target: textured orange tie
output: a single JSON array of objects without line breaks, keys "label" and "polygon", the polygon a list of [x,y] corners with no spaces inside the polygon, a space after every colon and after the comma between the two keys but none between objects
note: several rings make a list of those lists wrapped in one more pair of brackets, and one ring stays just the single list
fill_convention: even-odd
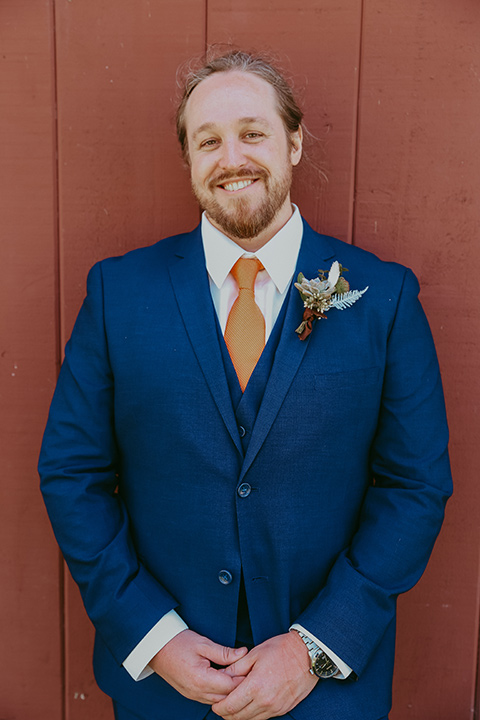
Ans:
[{"label": "textured orange tie", "polygon": [[262,264],[255,258],[240,258],[233,267],[231,272],[239,287],[239,294],[232,307],[228,317],[224,336],[227,347],[238,377],[242,392],[245,388],[265,345],[265,321],[262,313],[254,299],[254,288],[256,276],[263,268]]}]

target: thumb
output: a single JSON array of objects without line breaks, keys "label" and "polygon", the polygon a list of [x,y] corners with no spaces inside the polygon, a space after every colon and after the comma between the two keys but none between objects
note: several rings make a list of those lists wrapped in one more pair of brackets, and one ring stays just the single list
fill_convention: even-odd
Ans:
[{"label": "thumb", "polygon": [[248,651],[246,647],[238,648],[232,648],[220,645],[212,642],[209,646],[205,655],[212,662],[221,666],[228,666],[246,655]]}]

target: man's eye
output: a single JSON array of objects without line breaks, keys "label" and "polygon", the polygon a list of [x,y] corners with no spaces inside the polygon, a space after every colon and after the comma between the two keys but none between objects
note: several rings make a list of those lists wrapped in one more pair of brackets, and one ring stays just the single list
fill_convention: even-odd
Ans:
[{"label": "man's eye", "polygon": [[217,143],[217,140],[213,139],[209,139],[207,140],[206,140],[201,143],[201,147],[204,148],[214,147]]},{"label": "man's eye", "polygon": [[258,132],[252,132],[254,131],[250,132],[245,135],[246,139],[254,139],[252,140],[260,139],[262,136],[262,134]]}]

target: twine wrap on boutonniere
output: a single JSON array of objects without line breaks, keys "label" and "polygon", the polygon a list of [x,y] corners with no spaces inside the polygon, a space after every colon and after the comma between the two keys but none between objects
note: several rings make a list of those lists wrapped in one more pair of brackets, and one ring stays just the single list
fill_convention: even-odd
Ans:
[{"label": "twine wrap on boutonniere", "polygon": [[368,285],[363,291],[351,290],[348,282],[341,273],[349,271],[336,260],[332,265],[327,277],[325,271],[319,270],[318,277],[308,281],[301,272],[299,273],[295,287],[299,290],[305,309],[302,322],[295,332],[299,335],[300,340],[305,340],[312,331],[314,322],[318,319],[327,319],[326,312],[332,308],[342,310],[351,307],[368,289]]}]

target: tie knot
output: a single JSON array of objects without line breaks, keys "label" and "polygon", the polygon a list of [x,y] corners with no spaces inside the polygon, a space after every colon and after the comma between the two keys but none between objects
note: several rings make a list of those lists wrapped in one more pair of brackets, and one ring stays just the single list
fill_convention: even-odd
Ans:
[{"label": "tie knot", "polygon": [[264,269],[260,261],[256,258],[240,258],[232,268],[231,272],[239,287],[239,289],[254,290],[255,280],[258,272]]}]

